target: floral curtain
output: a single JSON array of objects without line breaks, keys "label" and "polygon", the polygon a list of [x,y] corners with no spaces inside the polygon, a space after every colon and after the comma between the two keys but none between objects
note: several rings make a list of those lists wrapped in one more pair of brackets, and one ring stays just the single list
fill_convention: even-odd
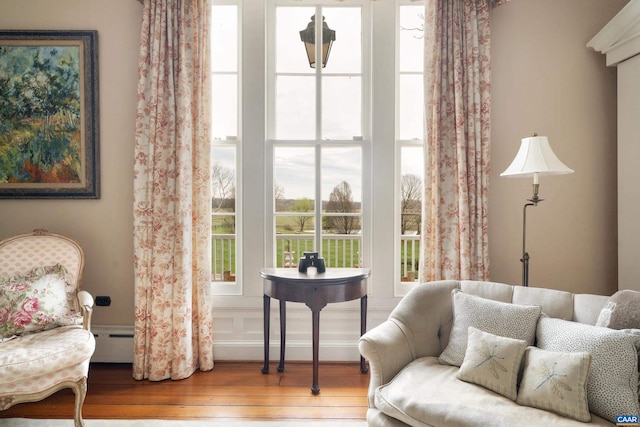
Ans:
[{"label": "floral curtain", "polygon": [[[490,0],[429,0],[425,6],[425,174],[423,204],[420,281],[454,279],[487,280],[489,276],[489,261],[487,224],[490,142],[490,29],[489,20]],[[499,0],[495,5],[507,2]]]},{"label": "floral curtain", "polygon": [[208,370],[213,369],[212,344],[212,308],[210,294],[210,255],[211,191],[209,122],[211,117],[208,39],[210,8],[207,0],[143,0],[134,162],[134,223],[135,323],[133,376],[137,379],[161,380],[187,378],[197,369]]}]

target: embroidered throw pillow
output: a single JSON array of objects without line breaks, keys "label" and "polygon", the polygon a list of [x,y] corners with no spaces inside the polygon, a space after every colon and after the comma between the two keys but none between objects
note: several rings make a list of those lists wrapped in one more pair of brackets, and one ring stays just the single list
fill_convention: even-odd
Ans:
[{"label": "embroidered throw pillow", "polygon": [[472,326],[485,332],[505,337],[524,340],[529,345],[533,345],[535,336],[537,323],[541,312],[541,306],[529,306],[506,303],[492,300],[464,293],[458,289],[454,289],[452,293],[454,318],[448,345],[439,357],[440,363],[458,366],[462,364],[466,352],[468,327]]},{"label": "embroidered throw pillow", "polygon": [[496,392],[512,400],[517,398],[517,381],[521,363],[527,344],[524,340],[508,338],[484,332],[473,327],[468,327],[468,342],[464,360],[457,374],[458,379],[479,385]]},{"label": "embroidered throw pillow", "polygon": [[528,347],[525,352],[523,374],[516,402],[521,405],[534,407],[546,410],[584,422],[588,422],[592,419],[589,410],[587,394],[587,380],[592,356],[587,352],[556,352],[544,350],[534,347]]},{"label": "embroidered throw pillow", "polygon": [[56,265],[36,268],[24,275],[0,278],[0,340],[7,340],[17,335],[51,328],[56,326],[76,324],[82,324],[82,319],[77,308],[74,286],[68,284],[66,269],[61,265]]},{"label": "embroidered throw pillow", "polygon": [[640,407],[638,401],[638,350],[640,343],[640,330],[616,330],[542,316],[537,329],[537,345],[540,349],[564,352],[587,352],[591,354],[591,363],[587,384],[587,394],[590,412],[615,423],[616,415],[640,414]]}]

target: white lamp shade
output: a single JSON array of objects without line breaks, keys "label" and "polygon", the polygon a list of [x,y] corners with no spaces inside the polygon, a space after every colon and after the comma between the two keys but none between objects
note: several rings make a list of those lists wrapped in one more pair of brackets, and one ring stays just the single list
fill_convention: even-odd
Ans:
[{"label": "white lamp shade", "polygon": [[505,171],[500,175],[507,177],[531,177],[535,174],[542,176],[545,175],[557,175],[574,173],[574,171],[565,165],[554,153],[546,136],[535,136],[522,139],[520,148],[513,161]]}]

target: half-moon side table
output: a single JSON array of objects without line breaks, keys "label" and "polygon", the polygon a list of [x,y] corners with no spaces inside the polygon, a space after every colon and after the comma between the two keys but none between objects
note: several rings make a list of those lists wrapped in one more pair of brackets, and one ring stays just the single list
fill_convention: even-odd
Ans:
[{"label": "half-moon side table", "polygon": [[[274,298],[279,300],[280,310],[280,362],[277,369],[281,373],[284,369],[286,321],[286,301],[304,303],[312,310],[313,383],[311,388],[312,394],[318,394],[320,390],[318,382],[319,328],[319,313],[329,303],[344,302],[360,298],[361,304],[361,336],[366,332],[367,298],[366,280],[370,275],[370,269],[364,268],[327,268],[324,273],[316,273],[314,269],[309,269],[307,273],[300,273],[297,269],[289,268],[266,268],[261,270],[261,276],[264,280],[264,303],[263,307],[264,321],[264,365],[262,371],[265,375],[269,370],[270,300]],[[362,356],[359,367],[363,373],[369,372]]]}]

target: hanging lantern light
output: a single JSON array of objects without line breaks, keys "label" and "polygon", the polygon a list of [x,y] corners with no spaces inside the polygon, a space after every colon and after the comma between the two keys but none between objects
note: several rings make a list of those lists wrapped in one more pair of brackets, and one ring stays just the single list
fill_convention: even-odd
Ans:
[{"label": "hanging lantern light", "polygon": [[[310,68],[316,68],[316,56],[315,37],[316,33],[315,24],[315,15],[313,15],[306,29],[300,31],[300,35],[301,39],[304,43],[309,62]],[[322,58],[322,68],[326,67],[332,45],[335,40],[335,31],[329,28],[323,17],[322,30],[322,46],[321,50]]]}]

